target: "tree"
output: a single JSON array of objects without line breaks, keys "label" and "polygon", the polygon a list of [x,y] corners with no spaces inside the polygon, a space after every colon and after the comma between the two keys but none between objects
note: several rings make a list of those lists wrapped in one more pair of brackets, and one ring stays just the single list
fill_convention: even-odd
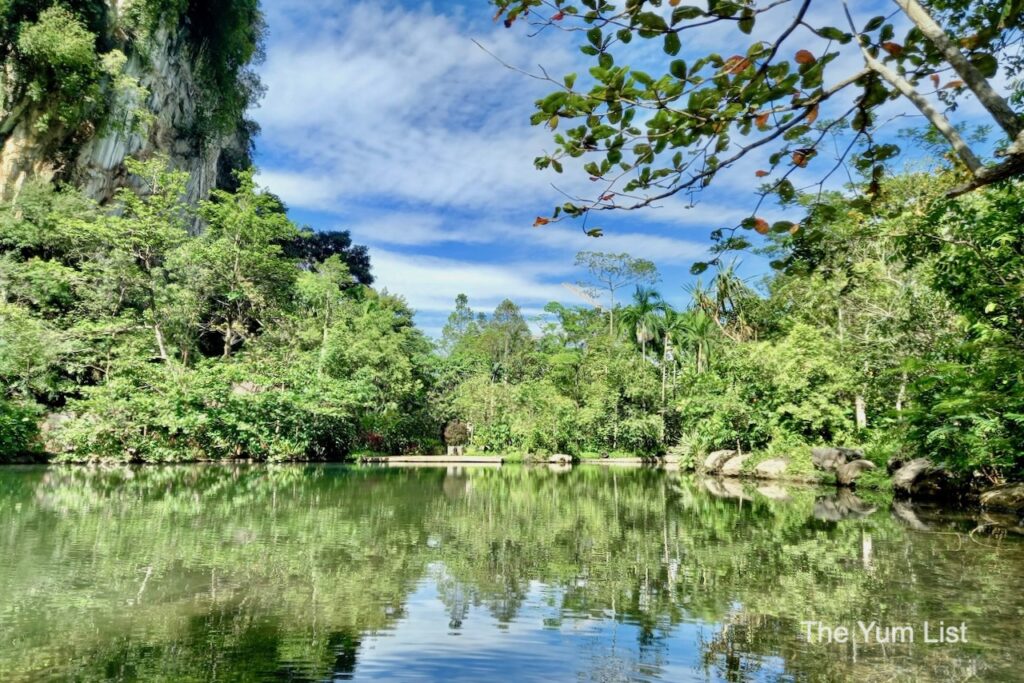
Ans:
[{"label": "tree", "polygon": [[[1024,99],[1024,81],[1016,77],[1023,65],[1021,22],[1024,4],[1006,0],[935,0],[924,6],[916,0],[895,0],[900,10],[895,16],[876,16],[857,24],[844,2],[801,0],[796,3],[710,0],[705,7],[655,0],[490,0],[507,27],[522,19],[539,31],[551,27],[586,35],[580,51],[596,61],[586,82],[571,74],[557,80],[544,72],[533,75],[554,85],[554,92],[539,100],[531,122],[554,129],[555,152],[536,158],[536,167],[560,172],[566,159],[582,159],[585,172],[599,185],[592,197],[576,197],[555,210],[553,218],[582,216],[596,211],[641,208],[681,193],[691,197],[712,182],[722,170],[746,161],[757,150],[771,151],[768,167],[753,174],[762,179],[761,200],[772,193],[785,202],[795,197],[800,171],[819,158],[822,184],[857,150],[854,165],[869,178],[868,195],[876,194],[886,161],[899,155],[899,147],[884,140],[878,109],[889,100],[902,99],[913,105],[942,136],[959,170],[960,182],[948,192],[955,196],[1024,172],[1024,135],[1020,107]],[[973,149],[947,115],[966,92],[973,93],[1005,139],[993,154],[998,163],[987,165],[980,149]],[[738,226],[713,233],[721,249],[746,247],[746,239],[735,235],[737,228],[784,232],[794,228],[790,221],[771,225],[756,216],[756,210]],[[627,60],[651,53],[626,47],[634,38],[659,44],[665,53],[660,70],[652,74],[629,66]],[[684,38],[696,31],[718,37],[720,48],[687,60],[680,58]],[[999,93],[994,85],[1001,71],[1012,84],[1009,98]],[[812,6],[832,11],[832,26],[813,19]],[[861,65],[849,70],[850,56]],[[841,151],[827,160],[836,144]]]},{"label": "tree", "polygon": [[635,258],[625,253],[609,253],[589,251],[579,251],[576,256],[575,266],[586,268],[591,280],[579,282],[580,286],[586,288],[596,297],[602,291],[607,291],[609,296],[609,335],[614,337],[615,321],[614,323],[615,293],[621,288],[636,284],[653,283],[659,279],[654,263],[648,260]]},{"label": "tree", "polygon": [[159,357],[166,363],[170,358],[164,331],[170,306],[168,289],[170,282],[166,267],[168,256],[188,238],[189,212],[183,200],[188,174],[169,170],[167,158],[156,157],[146,162],[131,160],[126,162],[127,168],[141,185],[141,193],[125,188],[119,189],[115,197],[121,212],[108,217],[109,240],[113,250],[113,262],[121,264],[122,292],[138,293],[145,320],[153,331]]},{"label": "tree", "polygon": [[648,343],[658,340],[662,328],[663,322],[659,314],[664,310],[665,305],[659,293],[652,288],[637,286],[634,292],[632,304],[625,309],[620,316],[620,325],[633,337],[641,348],[642,359],[647,360],[647,347]]},{"label": "tree", "polygon": [[186,268],[206,309],[204,328],[220,335],[222,339],[221,353],[225,358],[266,321],[264,316],[275,311],[285,302],[298,272],[293,262],[282,257],[282,243],[295,237],[296,229],[286,216],[275,210],[274,198],[259,191],[254,183],[252,170],[239,173],[240,186],[235,194],[215,190],[211,200],[202,203],[198,212],[208,226],[204,234],[189,243],[185,254]]},{"label": "tree", "polygon": [[312,268],[318,263],[322,263],[334,255],[338,256],[344,261],[356,283],[369,286],[373,283],[369,253],[366,247],[361,245],[353,245],[349,231],[331,231],[319,232],[306,229],[284,244],[284,253],[287,257],[297,259],[304,268]]}]

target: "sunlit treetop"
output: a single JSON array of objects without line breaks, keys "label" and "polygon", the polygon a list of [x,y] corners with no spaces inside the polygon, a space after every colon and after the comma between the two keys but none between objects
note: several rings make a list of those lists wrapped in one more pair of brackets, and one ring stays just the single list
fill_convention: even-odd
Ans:
[{"label": "sunlit treetop", "polygon": [[[894,0],[890,13],[864,19],[845,3],[834,0],[708,0],[702,7],[675,0],[491,0],[505,26],[528,22],[532,34],[549,29],[582,34],[581,52],[594,60],[585,78],[573,73],[557,79],[542,69],[530,75],[552,83],[553,92],[537,101],[532,123],[552,129],[556,149],[536,159],[536,167],[561,173],[566,159],[578,159],[596,189],[585,196],[573,195],[549,217],[537,218],[540,226],[563,217],[585,217],[595,211],[644,208],[677,195],[691,201],[726,168],[745,164],[758,198],[750,216],[737,226],[714,232],[718,251],[747,246],[741,228],[761,233],[799,230],[798,222],[768,222],[756,214],[765,198],[773,195],[785,205],[800,192],[821,187],[838,172],[862,179],[866,199],[878,193],[886,162],[900,157],[901,149],[881,129],[889,120],[880,107],[898,99],[918,111],[945,143],[948,160],[961,177],[951,196],[1024,173],[1022,53],[1022,0],[934,0]],[[950,120],[961,99],[970,93],[978,100],[999,140],[995,146],[964,138],[962,123]],[[626,58],[641,62],[647,71],[625,64]],[[588,234],[600,237],[601,229],[589,227]]]}]

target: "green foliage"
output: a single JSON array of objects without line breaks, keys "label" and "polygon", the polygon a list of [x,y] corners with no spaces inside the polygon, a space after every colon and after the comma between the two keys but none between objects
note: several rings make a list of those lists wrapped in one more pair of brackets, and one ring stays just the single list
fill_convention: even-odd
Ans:
[{"label": "green foliage", "polygon": [[58,5],[44,10],[35,23],[23,24],[17,39],[17,47],[21,56],[29,98],[38,104],[46,104],[49,97],[54,99],[52,107],[57,119],[51,122],[47,113],[39,121],[40,132],[45,132],[50,125],[58,123],[70,129],[99,112],[104,104],[100,84],[101,64],[96,51],[97,38],[72,11]]},{"label": "green foliage", "polygon": [[40,450],[38,442],[39,432],[38,424],[42,411],[39,405],[27,402],[12,401],[0,397],[0,464],[17,456]]},{"label": "green foliage", "polygon": [[1024,192],[1020,182],[1010,182],[969,197],[939,204],[903,242],[909,254],[921,259],[933,259],[932,281],[963,317],[960,340],[950,345],[949,352],[932,364],[921,363],[915,392],[919,397],[910,416],[910,438],[926,452],[934,453],[951,464],[964,469],[988,468],[1019,473],[1024,471],[1024,341]]},{"label": "green foliage", "polygon": [[[548,83],[552,92],[537,100],[531,124],[551,128],[554,150],[535,159],[535,167],[560,173],[570,160],[601,189],[555,208],[551,218],[539,217],[539,226],[564,217],[576,218],[607,210],[629,210],[649,207],[672,196],[692,198],[728,168],[749,169],[752,211],[771,195],[785,206],[793,203],[809,172],[822,184],[835,172],[833,147],[862,174],[861,195],[875,199],[888,165],[902,153],[898,145],[881,141],[879,107],[903,97],[943,132],[943,150],[961,177],[963,192],[1021,174],[1024,150],[993,138],[973,152],[948,120],[962,95],[974,91],[1009,144],[1019,137],[1024,80],[1015,77],[1024,65],[1019,48],[1023,5],[1014,1],[913,3],[915,9],[867,18],[859,4],[853,17],[830,0],[807,0],[794,9],[789,3],[718,2],[694,5],[626,0],[489,0],[508,29],[518,22],[531,25],[530,35],[561,29],[591,64],[582,77],[576,72],[557,79],[542,68],[534,77]],[[754,235],[798,229],[793,221],[770,222],[753,214],[735,224],[715,226],[712,262],[695,264],[695,274],[720,263],[718,253],[752,246]],[[986,169],[983,156],[996,143],[1010,160]],[[755,171],[749,159],[767,149],[767,162]],[[947,107],[941,115],[926,102],[932,93]],[[1013,80],[1006,100],[997,81],[1004,75]],[[710,44],[687,37],[712,35]]]}]

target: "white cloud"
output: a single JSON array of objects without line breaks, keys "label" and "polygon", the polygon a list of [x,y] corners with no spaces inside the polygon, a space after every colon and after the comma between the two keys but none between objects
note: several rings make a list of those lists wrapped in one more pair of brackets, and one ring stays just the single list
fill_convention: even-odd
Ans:
[{"label": "white cloud", "polygon": [[551,264],[528,261],[513,263],[488,264],[417,255],[408,255],[382,249],[373,249],[372,256],[378,286],[403,295],[412,307],[418,311],[433,313],[451,311],[457,294],[464,293],[470,296],[472,306],[480,310],[492,309],[505,298],[510,298],[520,304],[540,306],[550,301],[567,298],[567,291],[557,283],[544,281],[544,276],[552,272]]},{"label": "white cloud", "polygon": [[[268,92],[262,107],[253,113],[263,128],[262,143],[270,154],[266,177],[289,204],[306,209],[329,210],[340,205],[383,198],[433,206],[513,207],[535,193],[551,194],[546,177],[533,168],[533,158],[550,142],[548,133],[527,123],[534,99],[548,90],[544,85],[508,70],[471,42],[474,37],[508,62],[529,65],[537,43],[502,28],[473,31],[456,16],[442,16],[425,9],[392,8],[379,3],[361,3],[327,10],[300,30],[292,30],[280,11],[270,11],[272,42],[261,75]],[[545,60],[557,74],[570,67],[569,46],[545,48]]]}]

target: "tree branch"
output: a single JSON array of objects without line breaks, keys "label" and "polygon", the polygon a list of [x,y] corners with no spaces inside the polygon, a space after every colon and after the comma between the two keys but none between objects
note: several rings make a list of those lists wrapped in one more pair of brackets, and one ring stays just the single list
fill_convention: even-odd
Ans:
[{"label": "tree branch", "polygon": [[922,5],[916,0],[893,0],[914,24],[941,53],[1009,137],[1014,142],[1022,132],[1021,121],[1017,114],[1010,108],[1005,99],[998,94],[981,73],[964,55]]},{"label": "tree branch", "polygon": [[945,137],[972,174],[976,175],[983,167],[981,162],[958,132],[942,114],[903,77],[881,62],[871,54],[854,25],[848,7],[844,1],[844,9],[851,29],[856,35],[865,62],[868,67],[896,88],[903,95],[914,104],[936,129]]}]

